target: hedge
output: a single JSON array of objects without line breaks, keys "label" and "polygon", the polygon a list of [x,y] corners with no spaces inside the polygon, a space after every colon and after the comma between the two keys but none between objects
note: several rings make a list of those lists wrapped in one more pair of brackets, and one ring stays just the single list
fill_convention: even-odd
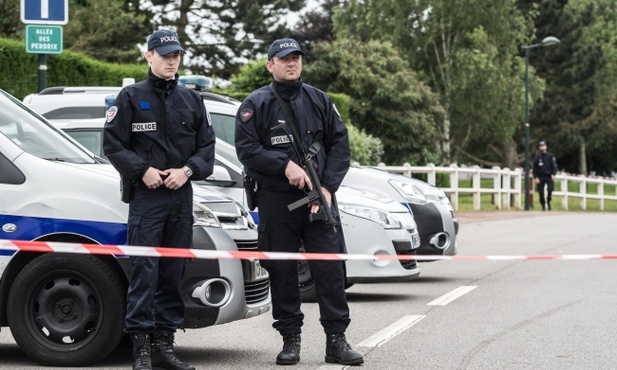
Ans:
[{"label": "hedge", "polygon": [[[147,77],[148,68],[146,64],[116,64],[97,61],[81,53],[65,51],[61,54],[47,54],[47,71],[46,86],[121,86],[123,78],[134,78],[137,82]],[[0,38],[0,88],[21,100],[28,94],[38,92],[38,54],[30,54],[25,52],[25,43],[10,39]]]}]

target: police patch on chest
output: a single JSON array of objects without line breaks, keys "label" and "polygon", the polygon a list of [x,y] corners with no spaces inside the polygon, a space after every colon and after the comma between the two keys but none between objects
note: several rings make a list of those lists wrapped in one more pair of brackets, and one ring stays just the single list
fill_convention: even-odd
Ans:
[{"label": "police patch on chest", "polygon": [[142,123],[132,123],[132,132],[143,132],[156,131],[157,129],[157,123],[155,122],[146,122]]},{"label": "police patch on chest", "polygon": [[274,145],[278,145],[283,144],[290,143],[290,137],[285,135],[281,136],[276,136],[271,138],[271,144]]}]

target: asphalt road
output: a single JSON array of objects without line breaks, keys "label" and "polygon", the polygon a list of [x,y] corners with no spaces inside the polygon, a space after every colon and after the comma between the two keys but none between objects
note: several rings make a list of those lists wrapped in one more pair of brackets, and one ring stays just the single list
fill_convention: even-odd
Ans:
[{"label": "asphalt road", "polygon": [[[347,336],[353,347],[365,354],[365,369],[617,369],[617,259],[552,260],[460,260],[423,263],[420,279],[409,283],[355,285],[347,291],[353,318]],[[567,213],[556,214],[535,212],[522,217],[463,217],[458,240],[459,255],[472,256],[497,255],[540,255],[617,254],[617,214]],[[180,356],[200,369],[282,369],[274,364],[274,359],[281,347],[281,340],[271,327],[270,313],[255,318],[221,326],[177,333],[176,341]],[[318,322],[317,304],[304,304],[305,320],[300,364],[292,369],[344,369],[324,362],[325,339]],[[39,366],[20,352],[7,328],[0,333],[0,368],[5,369],[52,369]],[[92,369],[130,369],[131,359],[130,347],[123,347]]]}]

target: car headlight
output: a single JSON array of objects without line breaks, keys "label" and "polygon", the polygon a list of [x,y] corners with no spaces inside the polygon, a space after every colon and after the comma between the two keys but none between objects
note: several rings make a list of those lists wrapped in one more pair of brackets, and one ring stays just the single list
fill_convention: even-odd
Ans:
[{"label": "car headlight", "polygon": [[195,226],[216,227],[220,228],[221,225],[218,219],[210,209],[201,204],[194,202],[193,204],[194,224]]},{"label": "car headlight", "polygon": [[406,229],[409,230],[417,229],[417,224],[415,221],[414,216],[409,212],[397,212],[395,213],[390,213],[394,218],[398,220],[401,225],[401,227]]},{"label": "car headlight", "polygon": [[449,199],[442,190],[436,187],[428,185],[430,186],[425,186],[420,188],[420,190],[425,196],[428,200],[434,202],[443,204],[450,205]]},{"label": "car headlight", "polygon": [[386,229],[401,229],[402,227],[401,223],[389,212],[379,209],[360,206],[350,205],[339,205],[339,209],[343,212],[362,218],[370,220],[379,224]]},{"label": "car headlight", "polygon": [[420,189],[412,183],[410,182],[394,180],[390,180],[389,182],[401,196],[403,196],[407,202],[416,203],[426,203],[427,199]]}]

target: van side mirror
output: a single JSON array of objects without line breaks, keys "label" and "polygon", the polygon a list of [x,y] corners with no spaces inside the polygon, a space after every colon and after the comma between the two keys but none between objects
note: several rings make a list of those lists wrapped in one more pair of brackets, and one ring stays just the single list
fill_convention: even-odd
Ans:
[{"label": "van side mirror", "polygon": [[232,179],[232,178],[229,172],[225,167],[218,165],[214,165],[213,174],[209,176],[209,177],[205,179],[206,184],[214,185],[222,187],[232,187],[236,185],[236,181]]}]

